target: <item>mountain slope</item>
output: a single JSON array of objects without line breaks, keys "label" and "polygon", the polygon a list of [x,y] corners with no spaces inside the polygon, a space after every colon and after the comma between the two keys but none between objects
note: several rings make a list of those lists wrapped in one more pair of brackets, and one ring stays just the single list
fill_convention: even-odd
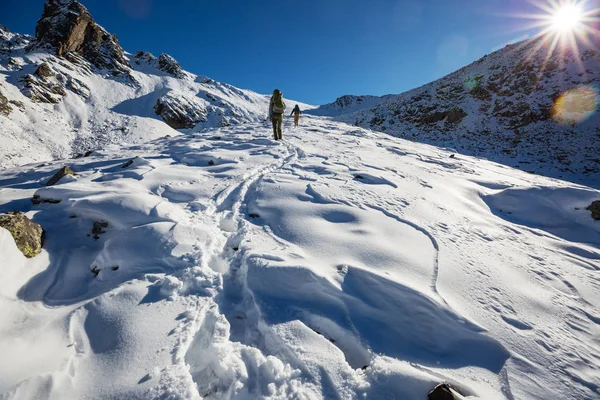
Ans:
[{"label": "mountain slope", "polygon": [[263,120],[267,114],[268,97],[186,72],[170,55],[163,54],[158,57],[146,52],[128,54],[121,49],[115,37],[96,24],[84,6],[73,0],[48,0],[45,5],[43,17],[38,22],[35,38],[10,32],[0,27],[0,101],[3,139],[0,145],[0,166],[20,165],[28,162],[70,157],[115,143],[140,143],[159,137],[178,134],[177,129],[200,130],[208,127],[223,126]]},{"label": "mountain slope", "polygon": [[600,79],[600,52],[592,46],[580,45],[578,51],[560,46],[550,53],[550,44],[540,40],[531,40],[506,47],[439,80],[400,95],[390,95],[379,98],[356,96],[348,96],[309,112],[319,115],[336,116],[340,121],[389,133],[407,139],[453,148],[462,153],[482,157],[526,170],[554,177],[599,184],[600,160],[598,156],[598,144],[600,137],[600,116],[597,112],[599,103],[598,86]]},{"label": "mountain slope", "polygon": [[[286,125],[285,142],[268,141],[269,128],[255,124],[218,128],[204,133],[159,139],[140,146],[102,149],[90,157],[68,161],[77,174],[47,188],[44,184],[63,162],[0,171],[0,211],[21,210],[47,230],[43,253],[29,260],[20,255],[8,233],[0,228],[0,251],[3,256],[0,292],[0,397],[8,399],[37,398],[223,399],[356,398],[422,400],[439,381],[448,381],[466,398],[497,399],[591,399],[600,395],[598,334],[600,291],[600,226],[584,208],[600,196],[599,191],[525,173],[504,166],[415,143],[309,116],[297,131]],[[30,204],[34,194],[53,203]]]}]

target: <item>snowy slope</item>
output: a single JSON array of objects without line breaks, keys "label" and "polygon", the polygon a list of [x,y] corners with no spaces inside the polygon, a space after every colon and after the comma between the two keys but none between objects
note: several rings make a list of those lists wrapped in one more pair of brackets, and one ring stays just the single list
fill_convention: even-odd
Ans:
[{"label": "snowy slope", "polygon": [[[0,104],[5,97],[9,112],[0,112],[0,167],[16,166],[29,162],[66,158],[104,147],[109,144],[140,143],[168,135],[177,135],[181,132],[196,132],[206,128],[263,121],[267,114],[269,97],[184,71],[173,58],[165,54],[156,57],[146,51],[133,54],[124,53],[118,71],[98,67],[82,56],[73,52],[58,56],[55,49],[48,44],[40,45],[38,39],[6,31],[0,25]],[[76,2],[66,0],[59,4],[73,4],[83,7]]]},{"label": "snowy slope", "polygon": [[600,104],[600,53],[596,43],[578,43],[578,49],[573,49],[561,42],[553,52],[552,43],[541,40],[530,40],[508,46],[477,61],[439,80],[399,95],[390,95],[379,98],[370,96],[345,96],[332,103],[310,112],[316,115],[336,116],[340,121],[392,134],[403,138],[455,149],[461,153],[481,157],[532,172],[600,187],[599,174],[598,141],[600,133],[600,116],[597,111]]},{"label": "snowy slope", "polygon": [[[20,255],[6,231],[0,229],[1,274],[0,297],[0,399],[104,399],[109,398],[168,399],[426,399],[428,390],[441,381],[451,382],[467,399],[591,399],[600,397],[600,226],[584,208],[600,196],[598,190],[537,176],[494,163],[419,144],[316,117],[304,117],[300,129],[285,128],[283,142],[272,142],[268,126],[253,124],[216,128],[200,133],[160,139],[132,147],[107,146],[90,157],[66,161],[78,175],[49,188],[43,185],[65,161],[29,165],[0,172],[0,212],[20,209],[44,227],[48,236],[43,252],[31,260]],[[91,233],[94,220],[109,222],[96,241]],[[31,206],[32,194],[61,202]]]}]

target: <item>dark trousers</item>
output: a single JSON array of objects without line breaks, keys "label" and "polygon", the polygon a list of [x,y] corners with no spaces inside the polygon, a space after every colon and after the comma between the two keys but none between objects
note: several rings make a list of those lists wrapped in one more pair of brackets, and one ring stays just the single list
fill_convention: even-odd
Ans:
[{"label": "dark trousers", "polygon": [[281,140],[282,138],[282,131],[283,115],[281,114],[277,114],[273,113],[272,116],[271,120],[272,120],[274,136],[275,140]]}]

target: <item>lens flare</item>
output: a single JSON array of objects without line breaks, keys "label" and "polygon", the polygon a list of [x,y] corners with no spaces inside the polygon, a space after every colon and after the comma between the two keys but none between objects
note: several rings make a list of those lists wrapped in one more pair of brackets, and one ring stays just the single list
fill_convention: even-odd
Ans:
[{"label": "lens flare", "polygon": [[597,90],[591,86],[583,86],[568,90],[561,95],[555,102],[552,108],[552,117],[557,123],[574,125],[583,122],[595,113],[598,108],[600,97]]}]

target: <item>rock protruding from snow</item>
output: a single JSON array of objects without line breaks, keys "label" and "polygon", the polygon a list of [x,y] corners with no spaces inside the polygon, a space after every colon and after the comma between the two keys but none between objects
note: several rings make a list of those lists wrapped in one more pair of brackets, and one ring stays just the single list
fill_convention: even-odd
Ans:
[{"label": "rock protruding from snow", "polygon": [[[45,103],[59,103],[62,97],[66,95],[64,84],[64,82],[59,81],[59,77],[45,62],[36,70],[34,74],[27,74],[20,79],[23,84],[23,93],[34,102]],[[60,74],[60,78],[64,78],[64,76]]]},{"label": "rock protruding from snow", "polygon": [[7,215],[0,215],[0,227],[9,231],[14,239],[17,247],[26,257],[31,258],[40,253],[43,245],[43,239],[44,231],[40,225],[31,221],[23,214],[19,212],[12,212]]},{"label": "rock protruding from snow", "polygon": [[182,95],[171,91],[165,94],[158,99],[154,107],[155,112],[170,126],[175,129],[193,128],[198,122],[207,122],[207,108],[197,99]]},{"label": "rock protruding from snow", "polygon": [[12,110],[12,108],[9,104],[8,100],[0,90],[0,115],[8,116]]},{"label": "rock protruding from snow", "polygon": [[117,37],[109,33],[95,22],[88,10],[76,0],[46,0],[43,14],[36,27],[36,46],[49,46],[55,49],[57,55],[62,56],[70,52],[75,52],[80,54],[98,68],[111,70],[115,73],[129,71],[129,65],[124,56],[124,52],[118,43]]},{"label": "rock protruding from snow", "polygon": [[591,215],[593,219],[598,220],[600,220],[600,200],[598,200],[593,202],[592,203],[592,204],[586,208],[587,210],[591,211]]},{"label": "rock protruding from snow", "polygon": [[52,177],[46,184],[46,186],[50,186],[54,185],[60,181],[64,176],[68,175],[72,176],[76,174],[67,166],[63,166],[60,170],[55,173]]},{"label": "rock protruding from snow", "polygon": [[150,64],[156,61],[156,57],[152,54],[148,52],[143,51],[139,51],[135,54],[134,59],[135,63],[139,65],[142,62],[146,62],[144,63]]},{"label": "rock protruding from snow", "polygon": [[149,65],[174,77],[180,79],[184,78],[186,74],[179,63],[171,56],[167,54],[162,54],[157,58],[152,54],[148,52],[143,51],[139,51],[134,55],[134,60],[135,64],[140,65],[143,63]]},{"label": "rock protruding from snow", "polygon": [[163,71],[168,73],[173,76],[177,78],[182,78],[185,76],[183,70],[178,62],[171,56],[167,54],[160,54],[158,61],[158,68]]},{"label": "rock protruding from snow", "polygon": [[443,383],[438,385],[428,394],[428,400],[454,400],[455,398],[448,384]]}]

